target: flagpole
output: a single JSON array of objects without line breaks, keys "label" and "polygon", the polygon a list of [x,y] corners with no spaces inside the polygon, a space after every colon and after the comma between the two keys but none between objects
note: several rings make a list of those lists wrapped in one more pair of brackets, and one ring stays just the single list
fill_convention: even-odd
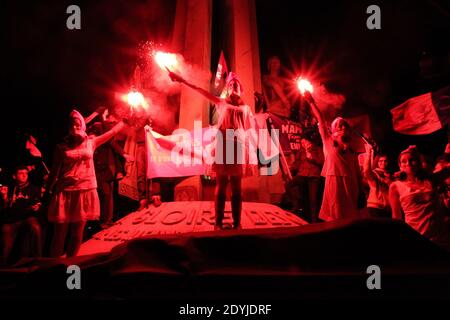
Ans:
[{"label": "flagpole", "polygon": [[376,142],[371,139],[367,138],[364,134],[355,129],[350,126],[350,130],[361,138],[363,141],[371,146],[372,146],[373,149],[376,155],[381,153],[381,151],[379,147],[376,143]]},{"label": "flagpole", "polygon": [[148,179],[149,174],[148,170],[149,166],[149,161],[151,161],[151,157],[150,150],[148,143],[148,139],[147,135],[152,133],[151,132],[151,127],[148,123],[144,128],[145,132],[145,148],[146,162],[145,175],[146,195],[147,203],[150,204],[150,201],[149,190],[152,185],[152,179]]},{"label": "flagpole", "polygon": [[149,154],[148,141],[147,142],[148,138],[147,135],[149,132],[150,128],[147,126],[145,126],[144,129],[145,137],[144,142],[145,140],[145,155],[146,163],[145,161],[146,166],[145,171],[145,195],[147,203],[148,206],[149,204],[149,192],[148,173],[148,164],[150,160]]},{"label": "flagpole", "polygon": [[43,160],[41,158],[41,163],[43,166],[47,174],[51,173],[50,172],[47,166]]}]

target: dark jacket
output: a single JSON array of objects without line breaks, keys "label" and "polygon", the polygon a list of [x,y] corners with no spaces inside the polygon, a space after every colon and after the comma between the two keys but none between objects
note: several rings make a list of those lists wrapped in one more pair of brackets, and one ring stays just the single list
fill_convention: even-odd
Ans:
[{"label": "dark jacket", "polygon": [[20,221],[32,216],[36,216],[36,211],[31,208],[41,202],[41,190],[37,187],[29,183],[24,184],[26,185],[20,186],[14,185],[8,188],[8,196],[6,202],[2,199],[0,201],[1,210],[0,217],[0,222],[5,223],[10,223]]}]

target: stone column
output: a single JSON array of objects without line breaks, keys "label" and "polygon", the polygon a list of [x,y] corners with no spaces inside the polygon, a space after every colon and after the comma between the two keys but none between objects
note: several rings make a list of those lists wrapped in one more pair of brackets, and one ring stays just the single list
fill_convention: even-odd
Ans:
[{"label": "stone column", "polygon": [[238,75],[244,87],[243,100],[254,110],[254,91],[261,91],[261,82],[258,39],[256,19],[256,12],[254,0],[226,0],[226,12],[230,28],[229,33],[229,46],[231,70]]},{"label": "stone column", "polygon": [[[178,0],[177,2],[175,23],[172,38],[172,50],[181,53],[184,57],[187,63],[192,65],[208,74],[210,69],[211,41],[212,5],[211,0]],[[202,121],[204,126],[208,125],[209,113],[209,102],[202,97],[197,93],[186,87],[182,87],[181,91],[180,106],[179,127],[191,130],[194,128],[194,121]],[[208,90],[210,86],[210,77],[198,78],[194,77],[189,79],[196,85]]]}]

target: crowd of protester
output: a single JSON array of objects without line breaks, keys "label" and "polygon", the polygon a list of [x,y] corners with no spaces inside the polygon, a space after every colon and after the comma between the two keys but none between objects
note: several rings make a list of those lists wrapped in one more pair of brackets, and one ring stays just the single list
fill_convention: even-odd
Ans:
[{"label": "crowd of protester", "polygon": [[293,212],[311,223],[349,218],[362,218],[366,217],[403,220],[415,230],[429,239],[450,250],[450,216],[449,199],[450,177],[450,138],[443,152],[435,161],[429,156],[421,153],[414,145],[399,153],[396,164],[395,156],[383,154],[377,144],[366,139],[365,144],[366,152],[359,155],[353,150],[353,141],[361,139],[351,127],[348,121],[340,117],[335,118],[331,123],[327,123],[327,118],[309,93],[305,94],[304,100],[308,102],[295,107],[293,100],[289,101],[289,82],[280,72],[282,68],[278,57],[271,57],[268,62],[268,74],[263,77],[263,91],[269,112],[299,122],[303,129],[300,151],[290,153],[290,172],[294,179],[286,181],[285,187],[286,191],[283,204]]},{"label": "crowd of protester", "polygon": [[[302,140],[302,148],[295,156],[291,166],[292,180],[286,183],[287,204],[292,211],[311,223],[349,218],[399,219],[404,221],[415,230],[432,241],[450,250],[450,143],[447,144],[443,153],[434,162],[428,157],[423,156],[415,145],[411,146],[399,153],[396,163],[384,154],[375,152],[371,144],[366,144],[366,151],[363,155],[363,163],[356,169],[356,159],[339,159],[341,168],[348,169],[350,163],[353,168],[351,172],[342,172],[328,163],[328,168],[321,164],[324,155],[306,156],[312,153],[311,143],[315,145],[316,154],[323,149],[325,154],[332,152],[341,152],[340,156],[344,156],[337,143],[322,147],[320,140],[312,139],[307,133]],[[347,186],[345,181],[351,177],[354,181],[351,187]],[[352,152],[350,148],[347,152]]]},{"label": "crowd of protester", "polygon": [[[368,142],[362,163],[358,162],[358,154],[352,150],[352,132],[350,124],[340,116],[328,124],[323,114],[313,101],[309,101],[313,117],[300,114],[300,119],[307,120],[310,128],[303,130],[300,151],[291,154],[290,168],[293,179],[286,182],[286,198],[294,212],[312,223],[350,218],[401,219],[426,238],[450,250],[450,142],[435,161],[420,153],[417,147],[411,146],[399,154],[396,162],[394,155],[385,155]],[[123,139],[118,139],[130,122],[120,119],[103,107],[86,118],[74,110],[70,115],[70,125],[68,134],[56,148],[51,169],[47,172],[35,164],[18,166],[11,174],[12,182],[0,186],[1,264],[9,264],[23,257],[70,257],[78,254],[86,224],[89,220],[100,220],[102,229],[113,225],[114,211],[113,195],[116,182],[126,175],[124,163],[136,160],[124,152]],[[260,111],[276,112],[284,110],[280,116],[287,116],[291,103],[283,92],[285,84],[279,75],[280,63],[279,58],[273,57],[269,61],[270,74],[264,77],[264,90],[262,94],[255,94],[255,102]],[[142,125],[133,127],[138,138],[137,148],[143,150],[137,153],[138,169],[145,170],[145,159],[139,159],[145,153]],[[147,180],[143,178],[145,173],[138,176],[139,201],[141,209],[146,206],[149,198]],[[240,211],[241,194],[239,194],[239,207]]]}]

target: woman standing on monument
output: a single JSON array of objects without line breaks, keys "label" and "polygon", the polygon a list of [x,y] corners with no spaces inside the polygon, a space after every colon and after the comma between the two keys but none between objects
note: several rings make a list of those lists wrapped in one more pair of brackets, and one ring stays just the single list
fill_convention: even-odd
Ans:
[{"label": "woman standing on monument", "polygon": [[220,98],[203,89],[192,84],[180,76],[172,72],[168,73],[173,82],[174,81],[182,83],[202,95],[216,106],[219,115],[217,125],[218,132],[216,136],[215,155],[215,161],[212,167],[217,176],[215,196],[215,223],[216,229],[222,229],[228,181],[231,183],[231,202],[233,221],[233,229],[239,229],[241,220],[242,192],[241,182],[244,175],[253,175],[253,169],[257,166],[251,166],[248,161],[249,157],[249,150],[245,135],[235,134],[237,132],[245,132],[252,127],[252,114],[249,106],[245,104],[241,97],[243,91],[243,87],[237,76],[232,72],[228,75],[225,87],[226,93],[225,98]]}]

